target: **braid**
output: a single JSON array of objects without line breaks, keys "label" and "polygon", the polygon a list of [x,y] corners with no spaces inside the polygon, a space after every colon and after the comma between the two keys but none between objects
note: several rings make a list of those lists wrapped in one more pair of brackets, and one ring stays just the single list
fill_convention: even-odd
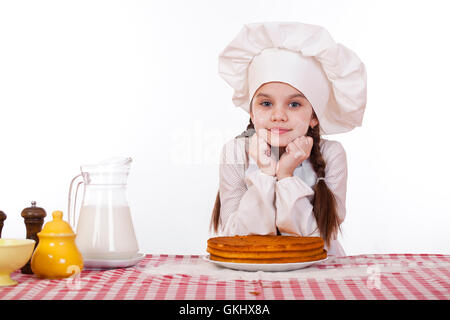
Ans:
[{"label": "braid", "polygon": [[251,137],[255,132],[254,125],[251,119],[251,117],[249,121],[249,122],[245,131],[244,131],[239,135],[234,138],[240,138]]},{"label": "braid", "polygon": [[320,147],[321,138],[320,135],[319,126],[317,125],[313,128],[310,127],[307,133],[307,135],[312,137],[313,139],[313,146],[310,155],[311,163],[318,178],[321,177],[325,177],[325,168],[326,164],[321,154]]},{"label": "braid", "polygon": [[[337,232],[340,227],[336,206],[336,201],[334,195],[328,187],[323,179],[320,179],[312,188],[314,192],[313,210],[321,236],[324,239],[325,243],[329,245],[332,238]],[[318,178],[325,178],[325,170],[326,164],[322,156],[320,149],[320,141],[321,141],[319,124],[313,128],[309,128],[307,135],[313,137],[313,146],[310,155],[310,162]]]}]

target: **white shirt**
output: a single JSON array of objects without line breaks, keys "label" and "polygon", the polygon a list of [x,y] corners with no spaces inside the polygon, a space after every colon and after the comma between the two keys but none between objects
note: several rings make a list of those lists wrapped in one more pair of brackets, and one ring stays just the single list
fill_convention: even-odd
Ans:
[{"label": "white shirt", "polygon": [[[317,177],[308,158],[294,170],[293,176],[277,181],[275,177],[263,173],[252,158],[246,153],[245,142],[246,138],[235,138],[224,145],[221,155],[220,174],[220,184],[219,188],[221,204],[220,214],[221,234],[225,236],[258,234],[259,235],[277,235],[277,229],[283,235],[314,236],[320,236],[313,210],[312,200],[314,193],[312,189],[316,181]],[[340,223],[344,220],[346,212],[345,202],[346,198],[347,172],[347,164],[345,151],[340,143],[336,141],[321,139],[321,152],[326,164],[325,171],[325,182],[335,196],[338,216]],[[329,255],[344,256],[345,252],[335,237],[330,242],[330,247],[324,245]]]}]

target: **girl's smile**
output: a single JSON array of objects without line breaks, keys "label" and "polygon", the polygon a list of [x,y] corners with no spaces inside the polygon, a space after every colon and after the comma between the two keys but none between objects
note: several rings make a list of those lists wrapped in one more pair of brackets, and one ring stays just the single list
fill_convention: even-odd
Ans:
[{"label": "girl's smile", "polygon": [[286,129],[278,127],[275,127],[270,129],[271,134],[278,134],[280,135],[285,133],[291,131],[291,129]]}]

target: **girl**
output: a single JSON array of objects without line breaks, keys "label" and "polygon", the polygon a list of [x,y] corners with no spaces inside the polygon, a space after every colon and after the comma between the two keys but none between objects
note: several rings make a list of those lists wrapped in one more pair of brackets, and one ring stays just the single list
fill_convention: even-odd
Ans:
[{"label": "girl", "polygon": [[211,226],[224,235],[244,235],[248,234],[275,235],[322,236],[329,255],[341,256],[346,255],[337,240],[338,230],[345,217],[347,166],[345,151],[339,142],[322,139],[320,135],[346,132],[361,124],[366,102],[366,74],[365,67],[356,55],[344,46],[335,43],[325,29],[317,26],[295,23],[260,23],[246,25],[219,57],[219,73],[235,90],[233,103],[250,113],[250,122],[243,134],[226,143],[222,151],[220,170],[220,185],[212,215]]}]

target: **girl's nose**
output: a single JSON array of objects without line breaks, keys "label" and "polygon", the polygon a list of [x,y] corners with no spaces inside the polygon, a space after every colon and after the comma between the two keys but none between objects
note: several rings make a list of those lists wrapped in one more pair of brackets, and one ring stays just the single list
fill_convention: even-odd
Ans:
[{"label": "girl's nose", "polygon": [[284,109],[282,108],[274,108],[271,117],[271,121],[287,121],[287,115]]}]

